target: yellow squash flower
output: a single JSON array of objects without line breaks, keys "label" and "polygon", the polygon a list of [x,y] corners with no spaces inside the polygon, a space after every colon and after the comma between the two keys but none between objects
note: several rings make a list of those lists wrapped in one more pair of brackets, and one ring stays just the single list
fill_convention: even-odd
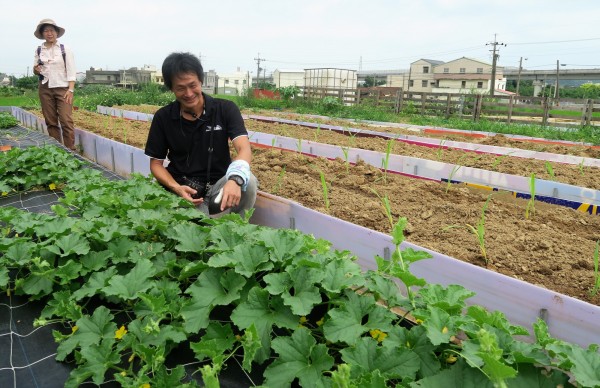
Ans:
[{"label": "yellow squash flower", "polygon": [[128,332],[123,324],[119,329],[115,331],[115,338],[119,340],[123,338],[123,336]]}]

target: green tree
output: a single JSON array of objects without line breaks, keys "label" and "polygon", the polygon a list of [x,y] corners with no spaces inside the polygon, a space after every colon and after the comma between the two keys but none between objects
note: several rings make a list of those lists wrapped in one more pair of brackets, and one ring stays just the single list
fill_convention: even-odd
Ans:
[{"label": "green tree", "polygon": [[37,74],[32,76],[26,76],[16,79],[16,86],[19,88],[26,89],[30,89],[32,90],[37,89],[38,82],[38,78]]},{"label": "green tree", "polygon": [[373,76],[366,76],[363,85],[365,87],[371,87],[383,85],[387,82],[381,80],[381,81],[375,80],[377,79]]}]

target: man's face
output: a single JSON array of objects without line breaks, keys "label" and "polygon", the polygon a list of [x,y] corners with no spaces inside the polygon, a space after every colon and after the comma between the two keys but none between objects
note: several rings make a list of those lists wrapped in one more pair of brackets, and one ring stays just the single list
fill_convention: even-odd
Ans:
[{"label": "man's face", "polygon": [[195,73],[184,73],[174,77],[172,91],[175,95],[176,99],[180,102],[184,110],[193,110],[201,104],[202,100],[201,91],[202,84]]}]

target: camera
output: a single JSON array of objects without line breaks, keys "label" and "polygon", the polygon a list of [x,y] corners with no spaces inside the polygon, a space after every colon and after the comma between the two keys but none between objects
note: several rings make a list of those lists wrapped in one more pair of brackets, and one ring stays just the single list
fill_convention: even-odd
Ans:
[{"label": "camera", "polygon": [[196,179],[183,176],[182,179],[182,184],[190,187],[197,191],[197,193],[190,196],[194,199],[204,198],[210,189],[211,187],[210,183],[204,183]]},{"label": "camera", "polygon": [[[41,82],[44,78],[45,77],[41,74],[38,74],[38,78]],[[44,66],[43,62],[40,60],[38,60],[38,65],[40,66]]]}]

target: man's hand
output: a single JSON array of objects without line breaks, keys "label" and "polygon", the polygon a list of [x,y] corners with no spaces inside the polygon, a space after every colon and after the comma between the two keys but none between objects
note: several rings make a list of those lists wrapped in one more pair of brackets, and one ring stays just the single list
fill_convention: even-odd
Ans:
[{"label": "man's hand", "polygon": [[199,198],[195,199],[191,197],[198,192],[196,190],[188,186],[184,185],[180,185],[172,189],[172,191],[186,200],[192,203],[197,206],[198,205],[202,204],[204,202],[204,198]]},{"label": "man's hand", "polygon": [[222,198],[220,210],[223,211],[229,208],[239,205],[241,197],[241,188],[235,181],[230,180],[225,183],[223,187],[223,198]]}]

